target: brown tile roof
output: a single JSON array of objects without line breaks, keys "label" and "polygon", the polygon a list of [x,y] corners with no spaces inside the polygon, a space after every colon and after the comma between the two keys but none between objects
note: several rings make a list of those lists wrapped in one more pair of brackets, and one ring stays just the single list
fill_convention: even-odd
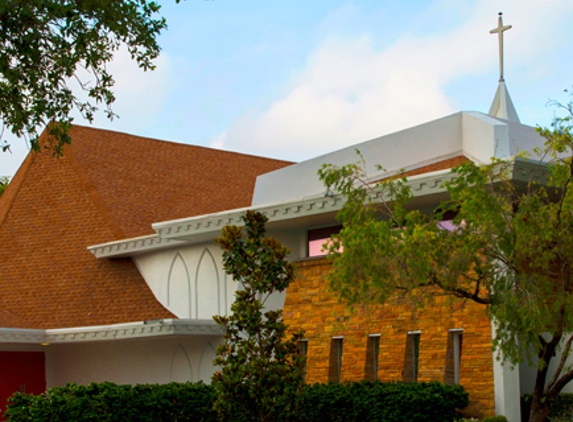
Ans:
[{"label": "brown tile roof", "polygon": [[471,161],[468,158],[462,155],[442,160],[429,164],[417,167],[415,166],[407,170],[402,173],[396,173],[389,175],[373,182],[377,182],[388,179],[393,179],[397,177],[406,177],[406,178],[417,175],[433,172],[435,171],[451,169],[465,162]]},{"label": "brown tile roof", "polygon": [[450,169],[470,160],[466,156],[460,155],[451,158],[439,161],[438,162],[423,166],[405,172],[400,176],[406,177],[410,177],[416,175],[442,170]]},{"label": "brown tile roof", "polygon": [[47,328],[98,325],[173,317],[154,297],[131,259],[97,260],[86,248],[90,245],[152,233],[151,223],[250,205],[256,175],[291,164],[286,162],[199,147],[159,141],[115,132],[76,126],[72,129],[72,145],[66,148],[64,157],[57,159],[46,153],[30,153],[0,200],[0,327]]},{"label": "brown tile roof", "polygon": [[126,134],[79,126],[75,126],[72,133],[73,141],[71,151],[73,161],[87,188],[97,197],[107,216],[116,227],[120,238],[130,237],[154,233],[150,223],[226,210],[250,205],[256,176],[292,164],[288,162],[208,148],[149,139]]}]

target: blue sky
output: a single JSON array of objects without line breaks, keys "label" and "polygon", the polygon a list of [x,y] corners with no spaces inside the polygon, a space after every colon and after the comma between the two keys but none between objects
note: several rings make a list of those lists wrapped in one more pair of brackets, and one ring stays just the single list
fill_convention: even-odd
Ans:
[{"label": "blue sky", "polygon": [[[158,39],[163,50],[155,72],[142,72],[120,51],[110,69],[116,78],[116,102],[113,109],[121,117],[111,122],[102,115],[97,117],[94,126],[156,138],[298,161],[463,110],[488,111],[496,89],[499,75],[497,37],[488,32],[497,25],[497,12],[504,12],[504,23],[514,27],[505,34],[505,79],[521,121],[531,125],[549,125],[555,110],[547,105],[549,99],[570,100],[562,90],[573,87],[573,0],[411,0],[407,1],[373,0],[187,0],[179,2],[163,0],[162,13],[168,19],[169,29]],[[27,152],[24,141],[12,140],[12,154],[0,154],[0,174],[13,175]]]}]

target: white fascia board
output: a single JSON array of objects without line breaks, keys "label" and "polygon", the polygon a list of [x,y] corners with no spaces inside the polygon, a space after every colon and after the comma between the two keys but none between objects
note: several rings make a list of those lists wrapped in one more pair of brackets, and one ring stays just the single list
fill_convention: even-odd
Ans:
[{"label": "white fascia board", "polygon": [[[156,235],[92,246],[88,248],[97,258],[107,258],[127,256],[132,256],[140,253],[169,248],[180,245],[190,245],[210,241],[219,235],[222,228],[228,225],[243,226],[242,216],[250,209],[260,212],[268,217],[269,222],[266,226],[270,229],[279,225],[284,228],[295,224],[296,219],[312,217],[335,213],[342,208],[345,199],[340,195],[326,195],[315,197],[305,198],[283,203],[253,207],[248,207],[199,216],[156,223],[151,226],[157,231]],[[413,201],[422,200],[433,195],[445,193],[444,183],[453,179],[455,175],[450,169],[446,169],[409,177],[407,182],[413,195]],[[527,181],[536,169],[543,171],[538,162],[526,160],[519,158],[512,158],[512,178],[517,181]],[[374,201],[384,202],[389,199],[380,189],[374,189],[372,195]]]},{"label": "white fascia board", "polygon": [[[218,236],[222,228],[228,225],[243,226],[242,217],[248,209],[261,212],[269,218],[268,229],[277,223],[286,223],[290,220],[330,213],[335,213],[342,208],[345,199],[340,195],[324,195],[316,197],[305,198],[283,203],[254,207],[247,207],[210,214],[156,223],[151,226],[158,232],[154,235],[90,246],[88,249],[98,258],[113,258],[131,256],[156,250],[165,249],[184,244],[188,245],[209,241]],[[419,197],[444,192],[443,183],[453,177],[449,169],[409,177],[408,182],[415,197]],[[382,201],[387,199],[380,190],[375,190],[373,194],[375,200]]]},{"label": "white fascia board", "polygon": [[[283,228],[289,220],[335,212],[341,209],[345,201],[343,195],[327,195],[323,196],[306,198],[278,204],[244,208],[206,215],[153,224],[153,227],[161,238],[186,240],[194,244],[193,238],[203,239],[205,234],[211,239],[217,236],[223,227],[230,224],[239,226],[243,225],[242,217],[246,211],[250,209],[258,211],[267,216],[269,220],[267,226],[270,230],[275,224],[280,223]],[[449,169],[445,169],[413,176],[407,178],[407,183],[410,187],[414,202],[419,199],[446,192],[444,184],[457,176]],[[537,161],[513,157],[509,157],[511,178],[516,181],[529,181],[533,174],[537,180],[543,175],[546,168]],[[388,194],[380,189],[373,189],[372,194],[372,199],[377,202],[389,201]]]},{"label": "white fascia board", "polygon": [[92,341],[105,341],[123,339],[130,339],[150,337],[181,335],[222,335],[222,329],[212,320],[172,319],[159,319],[161,320],[144,321],[129,323],[117,324],[102,326],[50,329],[46,330],[45,336],[48,343],[68,343]]},{"label": "white fascia board", "polygon": [[34,329],[22,329],[0,328],[0,343],[39,344],[45,345],[50,344],[74,343],[100,341],[109,341],[125,339],[134,339],[154,337],[175,336],[219,336],[223,335],[222,329],[213,320],[169,319],[156,320],[98,326],[78,327],[40,330]]},{"label": "white fascia board", "polygon": [[[241,219],[246,210],[251,209],[262,213],[269,218],[268,227],[272,228],[275,223],[283,222],[299,218],[335,212],[341,209],[345,201],[344,197],[340,195],[326,195],[308,198],[277,204],[238,209],[225,212],[154,224],[153,228],[157,231],[160,237],[168,239],[181,239],[208,233],[211,238],[216,236],[224,226],[232,224],[240,226],[244,223]],[[409,177],[408,182],[415,197],[444,192],[443,183],[452,178],[451,170],[443,170]],[[374,200],[383,201],[388,199],[382,190],[375,189],[372,194]]]},{"label": "white fascia board", "polygon": [[45,330],[37,329],[29,329],[7,328],[0,328],[0,344],[5,343],[32,344],[41,344],[45,341],[44,338]]},{"label": "white fascia board", "polygon": [[87,249],[98,258],[105,258],[112,257],[117,258],[130,256],[160,249],[178,246],[181,242],[173,239],[162,238],[157,234],[145,236],[116,241],[90,246]]},{"label": "white fascia board", "polygon": [[152,226],[162,238],[172,239],[187,238],[191,235],[196,236],[203,234],[208,234],[212,239],[220,232],[222,228],[228,225],[232,225],[243,226],[242,217],[247,210],[252,210],[257,211],[265,215],[269,218],[269,226],[276,222],[333,211],[340,209],[342,205],[342,197],[338,196],[327,196],[303,199],[295,201],[264,206],[243,208],[215,214],[204,215],[181,220],[158,223]]}]

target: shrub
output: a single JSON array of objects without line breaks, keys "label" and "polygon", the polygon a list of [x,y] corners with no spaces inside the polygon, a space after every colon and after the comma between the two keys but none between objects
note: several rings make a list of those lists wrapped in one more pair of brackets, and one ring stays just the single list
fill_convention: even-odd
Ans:
[{"label": "shrub", "polygon": [[[71,384],[50,389],[44,394],[36,396],[17,393],[11,397],[6,416],[10,422],[184,422],[217,422],[217,414],[212,409],[215,398],[215,388],[201,383],[174,383],[163,385],[119,385],[106,382],[84,386]],[[456,408],[464,408],[468,403],[468,394],[459,386],[447,386],[436,382],[424,383],[406,383],[398,382],[384,383],[376,381],[335,384],[314,384],[303,387],[302,408],[290,421],[321,422],[451,422],[458,419]],[[246,414],[239,412],[230,415],[225,422],[248,422]]]},{"label": "shrub", "polygon": [[497,416],[488,417],[483,420],[482,422],[508,422],[507,418],[505,416],[501,415],[497,415]]},{"label": "shrub", "polygon": [[201,382],[195,383],[173,383],[162,385],[121,385],[106,382],[102,383],[93,383],[87,386],[79,386],[75,384],[52,388],[42,395],[35,396],[17,393],[10,398],[8,408],[4,415],[10,422],[62,422],[71,420],[80,422],[122,422],[126,421],[143,422],[192,421],[217,422],[216,414],[211,410],[214,394],[213,388]]},{"label": "shrub", "polygon": [[361,421],[398,422],[406,421],[413,422],[447,422],[456,420],[459,416],[456,410],[466,407],[469,401],[467,392],[460,386],[448,386],[437,382],[421,383],[409,383],[397,382],[383,383],[378,381],[372,382],[365,382],[334,384],[314,384],[306,387],[300,414],[301,420],[317,422],[344,422]]},{"label": "shrub", "polygon": [[[573,394],[569,393],[564,393],[549,401],[549,420],[553,422],[566,421],[573,420]],[[526,395],[522,397],[521,404],[522,421],[527,421],[529,417],[531,405],[531,395]]]}]

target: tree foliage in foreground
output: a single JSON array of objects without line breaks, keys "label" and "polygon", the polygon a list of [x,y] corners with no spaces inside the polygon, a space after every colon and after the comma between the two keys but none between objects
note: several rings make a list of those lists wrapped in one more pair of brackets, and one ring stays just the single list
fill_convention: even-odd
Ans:
[{"label": "tree foliage in foreground", "polygon": [[[340,166],[326,165],[318,174],[327,187],[346,197],[346,202],[338,216],[344,227],[328,248],[334,261],[329,284],[351,303],[386,303],[398,295],[411,299],[419,306],[430,303],[436,295],[447,295],[483,304],[496,327],[494,343],[504,361],[516,364],[527,358],[537,369],[530,421],[544,421],[547,417],[547,399],[555,397],[573,377],[573,368],[565,363],[573,341],[573,283],[571,272],[573,261],[573,140],[571,132],[571,106],[566,107],[569,116],[556,119],[551,129],[538,129],[545,141],[545,147],[536,153],[546,161],[518,158],[516,164],[529,169],[525,183],[516,183],[514,177],[514,161],[493,160],[490,164],[479,166],[470,162],[454,168],[454,179],[445,184],[450,200],[439,205],[431,215],[409,207],[413,197],[406,178],[390,178],[373,185],[367,183],[362,163]],[[554,377],[548,379],[548,366],[558,350],[563,352]],[[375,189],[382,190],[386,199],[381,202],[372,194]],[[441,222],[453,216],[453,225],[448,231]]]},{"label": "tree foliage in foreground", "polygon": [[8,185],[10,181],[9,177],[5,176],[0,176],[0,196],[3,194]]},{"label": "tree foliage in foreground", "polygon": [[[115,81],[105,68],[121,45],[125,46],[134,60],[145,70],[153,69],[152,60],[158,56],[160,49],[155,38],[166,26],[165,19],[156,16],[161,6],[153,1],[141,0],[3,0],[0,4],[0,118],[2,130],[7,129],[17,136],[28,138],[33,147],[37,148],[38,129],[54,121],[60,124],[51,126],[51,146],[56,154],[61,154],[63,145],[70,142],[67,132],[73,119],[71,115],[74,110],[91,122],[98,107],[103,107],[105,113],[110,119],[114,117],[111,106],[115,99],[112,89]],[[5,151],[8,144],[4,141],[0,144]]]},{"label": "tree foliage in foreground", "polygon": [[214,240],[224,249],[223,262],[225,270],[239,285],[229,316],[215,316],[215,321],[225,329],[224,341],[218,348],[215,363],[222,368],[213,375],[212,382],[217,394],[215,408],[222,417],[230,415],[243,414],[246,420],[276,422],[293,420],[302,393],[304,357],[299,354],[298,343],[304,334],[300,331],[287,338],[287,327],[282,320],[282,310],[264,310],[265,304],[271,295],[285,290],[294,278],[294,267],[285,260],[289,250],[273,238],[265,237],[267,218],[260,213],[248,211],[244,218],[246,233],[238,226],[228,226],[224,228],[221,236]]}]

